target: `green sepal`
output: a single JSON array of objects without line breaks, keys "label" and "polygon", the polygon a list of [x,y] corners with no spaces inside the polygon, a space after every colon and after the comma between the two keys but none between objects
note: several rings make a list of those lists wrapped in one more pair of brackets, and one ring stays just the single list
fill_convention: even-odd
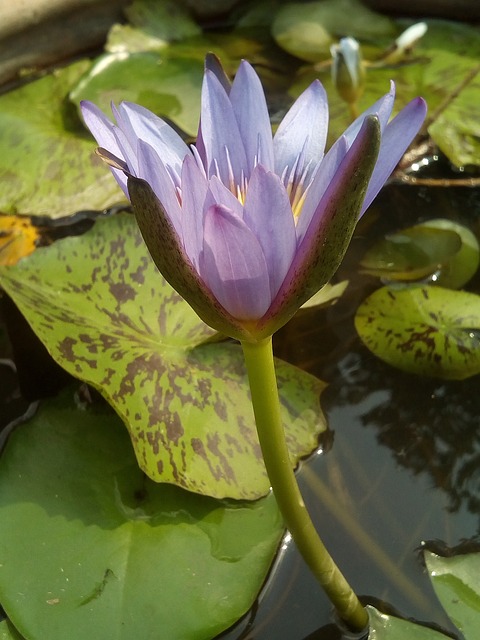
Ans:
[{"label": "green sepal", "polygon": [[178,236],[164,208],[152,189],[144,179],[128,176],[128,189],[135,216],[142,235],[155,264],[161,273],[169,283],[190,305],[203,321],[211,327],[231,337],[241,340],[249,337],[249,332],[232,316],[223,308],[203,281],[180,244]]}]

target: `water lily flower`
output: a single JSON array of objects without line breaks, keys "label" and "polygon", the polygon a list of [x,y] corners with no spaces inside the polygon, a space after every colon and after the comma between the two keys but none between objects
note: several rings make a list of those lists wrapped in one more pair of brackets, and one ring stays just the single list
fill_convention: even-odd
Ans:
[{"label": "water lily flower", "polygon": [[357,221],[379,191],[419,129],[426,113],[425,102],[417,97],[389,123],[394,101],[394,86],[346,130],[325,155],[328,121],[328,104],[323,86],[317,79],[298,98],[283,119],[273,137],[264,92],[255,70],[243,60],[231,85],[216,57],[208,56],[202,89],[200,126],[196,146],[188,146],[167,123],[143,107],[126,102],[112,108],[117,124],[112,123],[92,102],[82,102],[83,118],[100,146],[99,152],[130,199],[144,240],[160,272],[210,326],[240,340],[256,341],[272,334],[333,276],[343,257]]}]

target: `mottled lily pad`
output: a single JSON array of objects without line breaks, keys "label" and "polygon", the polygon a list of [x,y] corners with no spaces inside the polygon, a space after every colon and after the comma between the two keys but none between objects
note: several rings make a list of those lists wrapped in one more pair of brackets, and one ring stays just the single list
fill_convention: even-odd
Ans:
[{"label": "mottled lily pad", "polygon": [[[254,499],[269,492],[269,484],[258,443],[242,352],[239,345],[230,343],[203,344],[214,334],[158,273],[149,255],[132,216],[123,215],[99,220],[91,231],[82,236],[66,238],[36,252],[13,267],[0,268],[0,283],[13,299],[57,362],[73,375],[94,385],[114,407],[128,427],[140,466],[154,480],[173,483],[193,491],[218,497]],[[315,378],[285,363],[277,362],[277,368],[286,432],[293,463],[316,448],[318,434],[326,427],[319,405],[319,395],[324,385]]]},{"label": "mottled lily pad", "polygon": [[355,316],[355,325],[361,339],[374,354],[389,364],[411,373],[448,379],[464,379],[480,372],[480,295],[431,286],[399,288],[390,286],[377,290],[360,305]]},{"label": "mottled lily pad", "polygon": [[0,210],[6,213],[34,214],[56,218],[87,209],[102,209],[122,199],[117,184],[94,155],[92,139],[85,129],[74,111],[66,110],[65,99],[69,90],[90,65],[89,61],[82,61],[0,96]]},{"label": "mottled lily pad", "polygon": [[[37,415],[13,433],[0,459],[0,600],[13,624],[29,640],[123,640],[164,638],[170,640],[210,640],[248,611],[264,580],[284,528],[273,494],[253,503],[220,501],[199,496],[166,484],[156,484],[145,477],[136,464],[127,432],[110,407],[82,407],[77,404],[71,389],[60,397],[44,403]],[[18,640],[14,632],[7,640]]]},{"label": "mottled lily pad", "polygon": [[437,596],[451,619],[463,634],[466,640],[477,640],[480,626],[480,553],[474,553],[449,557],[442,557],[430,552],[425,552],[425,561]]}]

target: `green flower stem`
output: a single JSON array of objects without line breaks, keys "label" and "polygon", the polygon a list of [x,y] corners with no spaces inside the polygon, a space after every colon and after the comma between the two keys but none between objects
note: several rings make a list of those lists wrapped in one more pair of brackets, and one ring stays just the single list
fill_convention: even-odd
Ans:
[{"label": "green flower stem", "polygon": [[342,619],[352,630],[363,631],[368,625],[368,614],[327,551],[312,522],[301,495],[290,460],[281,419],[280,406],[273,357],[271,337],[255,343],[242,342],[249,380],[258,435],[268,476],[278,505],[288,529],[305,561],[320,583]]}]

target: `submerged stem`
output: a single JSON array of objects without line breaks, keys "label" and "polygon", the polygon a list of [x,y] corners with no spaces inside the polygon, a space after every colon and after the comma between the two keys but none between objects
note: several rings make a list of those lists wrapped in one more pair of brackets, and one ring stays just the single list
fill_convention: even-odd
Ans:
[{"label": "submerged stem", "polygon": [[368,626],[368,614],[333,560],[319,537],[303,501],[290,460],[281,419],[279,398],[273,358],[271,337],[255,343],[243,342],[242,345],[246,362],[258,435],[268,476],[278,505],[288,529],[305,561],[322,586],[341,618],[352,630],[361,631]]}]

